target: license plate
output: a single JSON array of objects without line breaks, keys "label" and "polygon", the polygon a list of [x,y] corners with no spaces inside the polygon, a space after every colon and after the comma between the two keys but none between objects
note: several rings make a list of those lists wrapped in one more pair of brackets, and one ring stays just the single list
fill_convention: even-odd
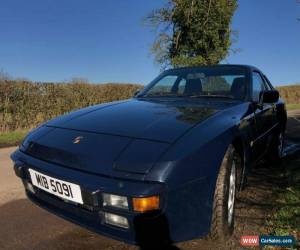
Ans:
[{"label": "license plate", "polygon": [[45,191],[61,198],[65,200],[72,201],[76,203],[83,204],[82,196],[81,193],[81,189],[79,185],[58,179],[51,177],[31,169],[29,169],[29,171],[33,185]]}]

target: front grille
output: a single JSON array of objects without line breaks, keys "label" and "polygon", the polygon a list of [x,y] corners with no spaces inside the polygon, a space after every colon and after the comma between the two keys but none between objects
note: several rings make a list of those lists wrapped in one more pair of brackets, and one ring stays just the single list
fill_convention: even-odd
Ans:
[{"label": "front grille", "polygon": [[73,154],[64,150],[46,146],[34,142],[30,142],[28,147],[26,149],[26,153],[38,159],[45,160],[45,161],[57,164],[64,165],[65,165],[67,162],[69,166],[80,168],[82,167],[82,164],[79,158],[76,154]]}]

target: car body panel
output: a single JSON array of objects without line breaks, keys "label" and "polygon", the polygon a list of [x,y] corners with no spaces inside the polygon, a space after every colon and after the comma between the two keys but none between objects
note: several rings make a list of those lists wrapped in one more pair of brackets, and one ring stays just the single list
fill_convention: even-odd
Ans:
[{"label": "car body panel", "polygon": [[72,118],[70,119],[66,119],[62,118],[57,121],[54,120],[46,124],[49,126],[57,127],[81,131],[86,131],[96,133],[110,134],[135,138],[145,139],[171,143],[184,133],[185,131],[213,114],[216,110],[209,108],[205,109],[201,107],[193,106],[190,107],[196,115],[188,121],[186,121],[184,116],[185,112],[189,107],[185,106],[181,107],[176,104],[176,102],[154,102],[136,99],[132,99],[126,101],[101,107],[102,108],[88,109],[86,113],[82,112],[77,116],[71,114]]},{"label": "car body panel", "polygon": [[[191,103],[184,101],[184,100],[170,103],[149,101],[145,100],[138,101],[133,99],[125,102],[105,106],[101,108],[90,109],[86,110],[86,114],[82,111],[79,116],[70,114],[66,116],[72,119],[58,118],[57,122],[54,120],[44,124],[43,129],[48,128],[48,132],[40,138],[36,138],[27,149],[26,152],[31,155],[43,160],[64,166],[99,174],[114,176],[114,170],[126,171],[130,173],[145,174],[151,169],[153,165],[158,159],[169,147],[172,142],[176,140],[194,126],[211,116],[226,106],[217,103],[213,106],[203,102]],[[93,119],[98,116],[100,122],[107,119],[110,110],[113,114],[118,106],[121,110],[124,104],[127,112],[132,113],[130,107],[139,107],[138,114],[121,118],[118,114],[110,115],[111,119],[117,118],[128,120],[127,123],[121,121],[122,132],[116,130],[113,126],[109,134],[109,127],[105,128],[98,125]],[[148,113],[154,114],[145,120],[149,121],[153,119],[151,125],[144,121],[140,121],[137,126],[132,119],[135,116],[141,117]],[[231,106],[236,103],[228,103],[227,106]],[[103,109],[107,111],[103,115]],[[32,139],[27,138],[27,141]]]},{"label": "car body panel", "polygon": [[[93,173],[111,176],[111,173],[115,158],[117,158],[120,153],[127,145],[130,141],[130,138],[110,135],[89,133],[87,132],[70,130],[58,128],[54,128],[49,133],[34,141],[30,142],[30,147],[27,148],[26,153],[30,155],[48,162],[54,163],[63,166],[81,170]],[[98,157],[100,153],[102,157]]]}]

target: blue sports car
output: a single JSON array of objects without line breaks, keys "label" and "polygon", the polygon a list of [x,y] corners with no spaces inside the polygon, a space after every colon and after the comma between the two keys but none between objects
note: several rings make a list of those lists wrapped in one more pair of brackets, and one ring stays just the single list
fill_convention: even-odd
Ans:
[{"label": "blue sports car", "polygon": [[214,238],[227,238],[232,234],[234,226],[236,193],[245,186],[249,169],[262,157],[276,162],[281,157],[287,117],[284,103],[265,75],[255,67],[240,65],[218,65],[214,66],[167,69],[131,99],[98,105],[78,110],[49,121],[30,132],[18,149],[11,155],[16,175],[22,179],[28,197],[31,201],[55,214],[98,233],[130,243],[149,246],[156,243],[167,244],[209,235]]}]

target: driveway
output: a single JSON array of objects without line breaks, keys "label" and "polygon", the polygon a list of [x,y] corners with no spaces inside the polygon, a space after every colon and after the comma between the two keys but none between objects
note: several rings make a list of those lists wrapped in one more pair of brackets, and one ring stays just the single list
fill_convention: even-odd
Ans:
[{"label": "driveway", "polygon": [[[8,156],[15,150],[15,147],[0,149],[0,245],[0,249],[12,249],[16,250],[25,249],[89,249],[106,249],[131,250],[139,248],[95,234],[63,220],[41,209],[34,205],[26,199],[21,182],[14,174],[12,163]],[[270,168],[261,168],[249,177],[249,185],[239,198],[237,207],[236,232],[231,242],[227,243],[227,246],[235,249],[239,247],[238,243],[240,235],[251,234],[259,234],[264,232],[264,226],[265,220],[270,214],[272,208],[272,204],[268,203],[274,184],[274,180],[278,180],[278,176],[273,176],[270,172]],[[288,147],[293,149],[300,145],[300,110],[289,112],[288,130],[287,135]],[[171,249],[224,249],[224,245],[218,243],[214,243],[207,239],[200,239],[179,244]]]}]

